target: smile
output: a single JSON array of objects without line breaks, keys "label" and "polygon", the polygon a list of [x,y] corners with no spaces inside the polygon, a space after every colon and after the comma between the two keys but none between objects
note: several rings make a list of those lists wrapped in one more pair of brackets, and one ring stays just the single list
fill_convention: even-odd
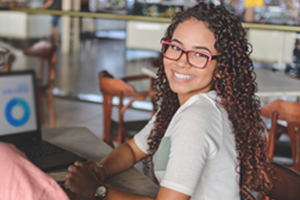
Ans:
[{"label": "smile", "polygon": [[184,74],[176,73],[178,72],[173,72],[174,76],[179,79],[184,79],[185,80],[192,79],[195,77],[193,76]]}]

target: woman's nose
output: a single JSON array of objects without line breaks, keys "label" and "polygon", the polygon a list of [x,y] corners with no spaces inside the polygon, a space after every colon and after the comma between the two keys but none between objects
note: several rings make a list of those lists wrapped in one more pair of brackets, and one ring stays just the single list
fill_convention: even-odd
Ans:
[{"label": "woman's nose", "polygon": [[177,61],[179,66],[182,67],[191,67],[191,66],[188,61],[188,54],[185,52],[183,52],[178,61]]}]

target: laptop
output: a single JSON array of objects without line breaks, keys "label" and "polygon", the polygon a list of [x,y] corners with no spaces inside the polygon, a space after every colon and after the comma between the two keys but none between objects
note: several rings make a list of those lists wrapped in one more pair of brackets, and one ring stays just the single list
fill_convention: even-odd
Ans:
[{"label": "laptop", "polygon": [[0,73],[0,141],[11,143],[15,145],[27,155],[28,159],[32,161],[35,165],[45,172],[67,169],[68,166],[78,160],[81,161],[85,161],[86,159],[80,156],[42,140],[41,129],[39,118],[36,84],[35,76],[35,72],[31,70],[26,71],[17,71]]}]

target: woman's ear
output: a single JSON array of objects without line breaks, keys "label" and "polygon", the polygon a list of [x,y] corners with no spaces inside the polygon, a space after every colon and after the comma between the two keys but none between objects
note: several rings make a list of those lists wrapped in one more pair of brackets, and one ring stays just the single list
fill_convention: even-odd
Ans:
[{"label": "woman's ear", "polygon": [[220,70],[215,72],[215,76],[218,78],[221,78],[222,72]]}]

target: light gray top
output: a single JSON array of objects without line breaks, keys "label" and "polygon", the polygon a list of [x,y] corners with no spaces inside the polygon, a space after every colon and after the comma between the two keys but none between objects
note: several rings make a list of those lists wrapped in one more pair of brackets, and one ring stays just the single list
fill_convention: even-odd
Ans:
[{"label": "light gray top", "polygon": [[[208,93],[202,93],[194,95],[189,99],[176,111],[156,152],[153,159],[155,175],[160,183],[160,185],[185,194],[191,196],[191,200],[218,200],[222,199],[239,200],[240,198],[239,193],[238,174],[235,170],[238,164],[236,148],[233,131],[226,110],[217,104],[215,90]],[[145,128],[134,137],[136,144],[142,151],[147,152],[148,148],[147,139],[152,128],[155,118],[152,119]]]}]

